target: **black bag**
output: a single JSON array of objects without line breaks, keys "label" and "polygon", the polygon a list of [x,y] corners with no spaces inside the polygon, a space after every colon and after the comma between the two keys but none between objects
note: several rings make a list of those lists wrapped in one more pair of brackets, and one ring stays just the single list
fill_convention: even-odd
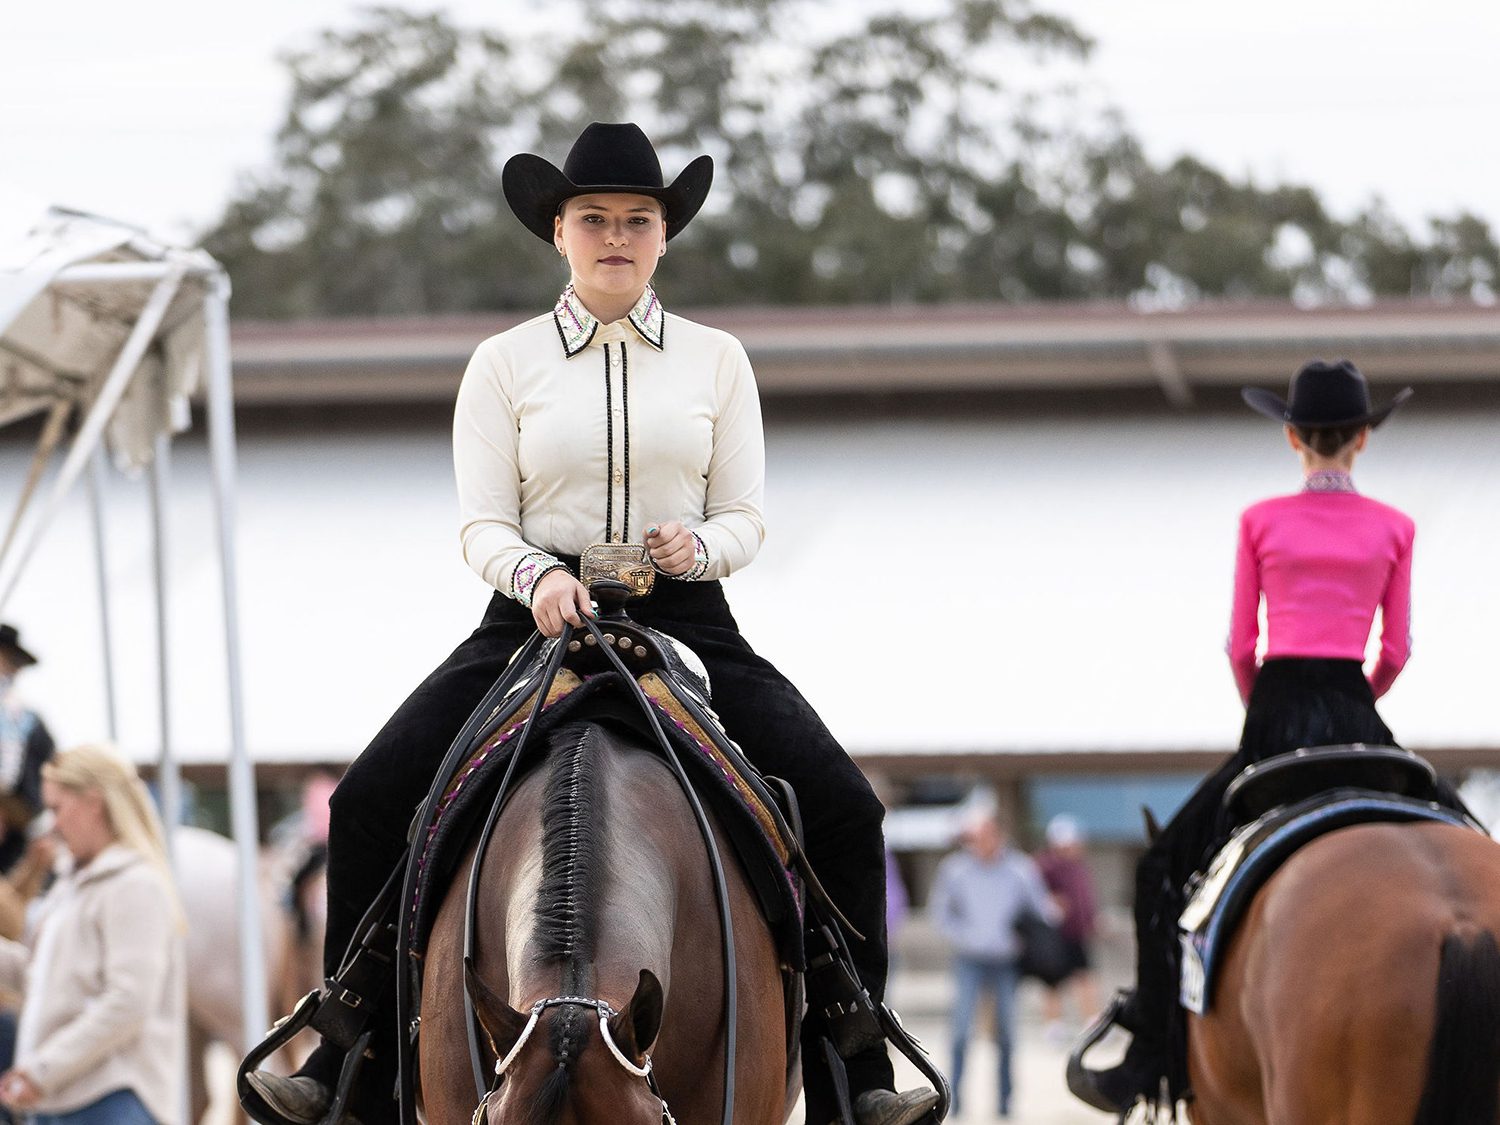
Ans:
[{"label": "black bag", "polygon": [[1020,943],[1018,970],[1023,977],[1033,977],[1050,987],[1056,986],[1072,973],[1074,966],[1067,944],[1060,930],[1035,911],[1029,908],[1022,911],[1016,920],[1014,928]]}]

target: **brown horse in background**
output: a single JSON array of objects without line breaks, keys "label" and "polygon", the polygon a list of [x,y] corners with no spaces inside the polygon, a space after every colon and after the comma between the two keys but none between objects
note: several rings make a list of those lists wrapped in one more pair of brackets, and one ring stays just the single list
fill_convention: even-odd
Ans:
[{"label": "brown horse in background", "polygon": [[1227,952],[1209,1014],[1189,1019],[1189,1070],[1194,1095],[1190,1119],[1208,1125],[1495,1125],[1500,1094],[1500,845],[1480,833],[1446,824],[1355,825],[1316,839],[1294,854],[1257,894]]},{"label": "brown horse in background", "polygon": [[[486,1074],[500,1056],[515,1055],[485,1106],[490,1125],[664,1125],[662,1099],[683,1125],[720,1121],[726,1039],[724,968],[719,919],[707,853],[687,800],[665,762],[616,728],[583,722],[552,734],[546,763],[516,787],[485,851],[477,903],[472,990],[486,1037]],[[727,843],[719,837],[733,918],[738,984],[737,1063],[733,1121],[738,1125],[773,1125],[785,1121],[797,1093],[789,1078],[783,985],[776,945]],[[470,1065],[464,1016],[463,932],[471,849],[439,910],[427,948],[421,1006],[420,1087],[426,1121],[436,1125],[469,1125],[478,1101]],[[535,1003],[560,996],[605,1001],[609,1036],[623,1057],[612,1055],[596,1008],[568,1003],[529,1015]],[[649,1051],[660,1100],[640,1074]]]}]

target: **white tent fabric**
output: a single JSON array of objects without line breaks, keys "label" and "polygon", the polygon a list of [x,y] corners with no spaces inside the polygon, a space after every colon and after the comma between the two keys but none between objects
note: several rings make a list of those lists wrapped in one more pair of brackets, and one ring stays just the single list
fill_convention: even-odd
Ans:
[{"label": "white tent fabric", "polygon": [[200,382],[203,339],[202,301],[216,265],[205,252],[163,246],[131,226],[93,216],[53,209],[18,242],[0,250],[0,426],[51,407],[61,399],[83,409],[94,400],[157,281],[149,275],[136,280],[93,279],[64,280],[66,269],[84,264],[175,263],[183,268],[184,283],[177,289],[148,350],[132,372],[122,402],[110,421],[110,442],[120,466],[137,469],[149,463],[157,434],[179,432],[187,425],[187,399]]},{"label": "white tent fabric", "polygon": [[[69,493],[106,437],[118,464],[129,471],[151,466],[157,656],[156,696],[163,719],[155,739],[162,801],[169,826],[179,810],[176,756],[171,753],[165,521],[168,441],[190,423],[188,399],[208,371],[208,409],[225,626],[231,810],[239,851],[245,1034],[250,1042],[265,1025],[265,967],[260,959],[254,778],[245,749],[240,691],[233,535],[234,439],[230,382],[226,274],[206,252],[158,244],[132,225],[54,208],[14,245],[0,251],[0,426],[46,410],[50,416],[24,484],[14,498],[15,516],[0,546],[0,611],[4,610]],[[84,737],[113,733],[115,714],[102,512],[93,489],[103,639],[102,650],[110,723],[95,725]],[[23,520],[44,466],[71,415],[77,418],[76,435],[42,506],[28,522]]]}]

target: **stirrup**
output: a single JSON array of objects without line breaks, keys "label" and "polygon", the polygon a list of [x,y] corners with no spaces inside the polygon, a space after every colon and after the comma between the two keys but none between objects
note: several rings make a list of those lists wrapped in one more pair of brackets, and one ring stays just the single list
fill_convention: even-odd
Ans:
[{"label": "stirrup", "polygon": [[[311,1025],[323,1001],[323,994],[315,989],[300,1000],[289,1015],[277,1021],[265,1039],[247,1054],[237,1070],[236,1089],[240,1104],[248,1116],[264,1125],[305,1125],[287,1117],[271,1107],[250,1084],[249,1075],[259,1069],[261,1064]],[[338,1125],[345,1113],[349,1096],[374,1030],[367,1030],[359,1035],[345,1056],[327,1113],[317,1125]]]},{"label": "stirrup", "polygon": [[949,1111],[952,1096],[946,1078],[930,1060],[920,1042],[906,1030],[896,1012],[883,1002],[875,1003],[859,979],[850,953],[836,921],[830,918],[809,935],[821,938],[827,949],[809,958],[804,980],[809,983],[818,978],[826,1002],[821,1012],[828,1028],[822,1045],[834,1080],[841,1113],[853,1118],[844,1061],[868,1050],[892,1046],[913,1064],[938,1094],[938,1102],[923,1120],[924,1125],[940,1125]]},{"label": "stirrup", "polygon": [[[894,1047],[919,1071],[937,1093],[938,1101],[920,1120],[921,1125],[941,1125],[950,1110],[951,1092],[946,1078],[930,1060],[920,1042],[905,1028],[896,1012],[883,1003],[873,1006],[873,1014],[884,1042]],[[856,1125],[852,1093],[849,1086],[845,1057],[830,1037],[824,1036],[820,1043],[825,1061],[832,1076],[836,1103],[841,1125]]]},{"label": "stirrup", "polygon": [[916,1068],[938,1094],[938,1101],[923,1121],[931,1125],[940,1125],[949,1113],[951,1105],[951,1092],[947,1079],[931,1060],[921,1042],[904,1027],[897,1012],[882,1001],[876,1008],[881,1027],[888,1042]]},{"label": "stirrup", "polygon": [[1073,1096],[1094,1108],[1104,1112],[1117,1114],[1119,1123],[1124,1123],[1138,1096],[1132,1096],[1129,1104],[1122,1105],[1101,1088],[1098,1078],[1109,1071],[1098,1071],[1087,1067],[1083,1061],[1085,1055],[1117,1025],[1126,1030],[1122,1019],[1128,1010],[1132,995],[1122,990],[1114,995],[1110,1003],[1080,1036],[1070,1052],[1066,1068],[1066,1084]]}]

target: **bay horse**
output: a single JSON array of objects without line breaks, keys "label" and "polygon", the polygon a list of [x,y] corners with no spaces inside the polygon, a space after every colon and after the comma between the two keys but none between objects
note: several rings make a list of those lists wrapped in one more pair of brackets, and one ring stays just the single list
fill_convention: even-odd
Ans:
[{"label": "bay horse", "polygon": [[1205,1125],[1495,1125],[1500,1092],[1500,845],[1479,832],[1441,823],[1352,825],[1316,839],[1294,853],[1257,893],[1229,947],[1209,1013],[1189,1018],[1190,1120]]},{"label": "bay horse", "polygon": [[[472,1076],[464,1006],[466,882],[478,848],[471,846],[436,915],[425,958],[420,1014],[419,1074],[425,1120],[433,1125],[591,1125],[663,1125],[670,1120],[703,1125],[721,1120],[726,1040],[725,971],[718,910],[706,849],[685,794],[663,759],[639,736],[618,725],[586,721],[551,731],[545,763],[517,785],[484,848],[468,983],[482,1027],[486,1072],[505,1057],[504,1073],[482,1104]],[[786,1120],[799,1089],[790,1074],[780,955],[751,888],[736,862],[724,861],[733,925],[738,1006],[733,1121],[738,1125],[776,1125]],[[733,851],[715,828],[721,854]],[[534,1010],[540,1001],[564,1001]]]}]

